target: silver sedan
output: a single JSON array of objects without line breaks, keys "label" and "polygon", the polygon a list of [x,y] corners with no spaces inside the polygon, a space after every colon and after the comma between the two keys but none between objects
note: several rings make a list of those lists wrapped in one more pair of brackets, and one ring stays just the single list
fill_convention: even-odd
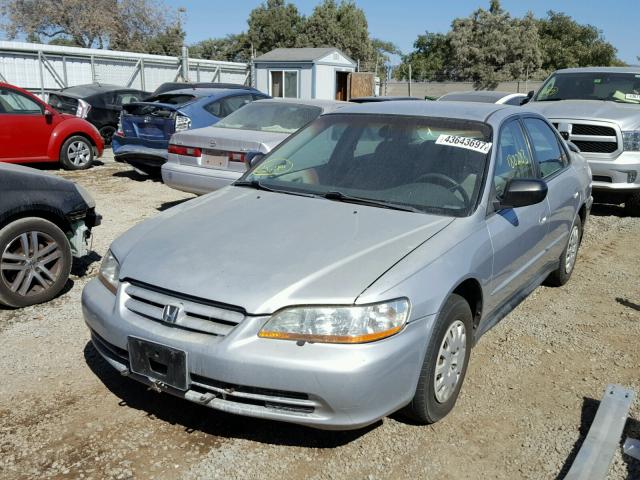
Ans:
[{"label": "silver sedan", "polygon": [[111,366],[132,379],[213,409],[329,429],[347,429],[365,426],[399,409],[420,423],[437,422],[453,408],[462,386],[473,345],[543,281],[558,286],[570,280],[591,202],[590,170],[580,154],[571,150],[542,116],[514,106],[454,102],[428,103],[408,101],[351,106],[323,115],[271,152],[231,186],[183,204],[137,226],[113,242],[97,277],[85,287],[81,301],[94,346]]},{"label": "silver sedan", "polygon": [[246,171],[246,155],[265,154],[298,130],[322,114],[349,104],[345,102],[322,100],[278,99],[268,99],[250,103],[221,120],[213,126],[190,130],[174,134],[170,140],[168,160],[162,167],[162,176],[165,184],[175,189],[197,194],[204,194],[228,185],[239,178]]}]

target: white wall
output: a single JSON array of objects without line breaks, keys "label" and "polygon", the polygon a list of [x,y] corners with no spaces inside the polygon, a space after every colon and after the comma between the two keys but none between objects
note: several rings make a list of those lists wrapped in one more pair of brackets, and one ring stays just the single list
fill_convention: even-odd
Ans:
[{"label": "white wall", "polygon": [[337,67],[339,66],[317,64],[315,68],[316,70],[316,84],[315,88],[316,92],[314,98],[326,100],[334,100],[336,91],[336,72],[339,71],[353,72],[355,69],[351,66]]}]

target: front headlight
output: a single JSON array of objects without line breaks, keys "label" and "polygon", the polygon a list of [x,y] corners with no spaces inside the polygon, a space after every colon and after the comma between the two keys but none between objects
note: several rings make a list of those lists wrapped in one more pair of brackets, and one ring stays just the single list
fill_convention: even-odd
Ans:
[{"label": "front headlight", "polygon": [[623,143],[623,151],[640,151],[640,129],[635,131],[622,131]]},{"label": "front headlight", "polygon": [[117,291],[119,280],[120,265],[118,261],[109,249],[102,260],[98,277],[103,284],[111,291],[115,294]]},{"label": "front headlight", "polygon": [[325,343],[365,343],[388,337],[400,331],[407,321],[409,313],[409,301],[405,299],[398,299],[387,302],[361,306],[338,306],[296,307],[286,308],[272,315],[259,333],[259,337],[277,339],[296,340]]}]

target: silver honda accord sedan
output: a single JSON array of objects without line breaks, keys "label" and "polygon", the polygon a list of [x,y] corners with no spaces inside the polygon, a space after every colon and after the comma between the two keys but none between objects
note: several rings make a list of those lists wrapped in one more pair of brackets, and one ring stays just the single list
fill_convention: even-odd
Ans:
[{"label": "silver honda accord sedan", "polygon": [[419,423],[437,422],[453,408],[462,386],[473,345],[485,333],[540,284],[563,285],[570,278],[591,204],[590,168],[542,116],[522,108],[491,104],[404,102],[352,105],[319,117],[268,154],[232,185],[183,204],[142,223],[115,240],[105,256],[98,277],[85,287],[81,300],[94,347],[119,372],[151,387],[221,411],[330,429],[351,429],[366,425],[400,409]]}]

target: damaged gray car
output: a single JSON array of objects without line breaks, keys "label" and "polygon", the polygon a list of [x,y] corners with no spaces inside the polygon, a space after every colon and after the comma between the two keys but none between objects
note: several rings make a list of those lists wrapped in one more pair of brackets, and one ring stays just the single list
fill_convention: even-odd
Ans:
[{"label": "damaged gray car", "polygon": [[403,101],[349,106],[319,117],[268,154],[230,187],[185,203],[138,225],[113,242],[97,277],[85,287],[81,301],[95,349],[122,374],[164,392],[222,411],[328,429],[351,429],[368,425],[401,408],[420,424],[436,422],[452,410],[462,386],[472,348],[479,338],[544,281],[555,286],[567,283],[574,268],[582,233],[591,205],[590,169],[582,156],[570,150],[554,128],[541,116],[514,106],[454,102],[429,103]]}]

